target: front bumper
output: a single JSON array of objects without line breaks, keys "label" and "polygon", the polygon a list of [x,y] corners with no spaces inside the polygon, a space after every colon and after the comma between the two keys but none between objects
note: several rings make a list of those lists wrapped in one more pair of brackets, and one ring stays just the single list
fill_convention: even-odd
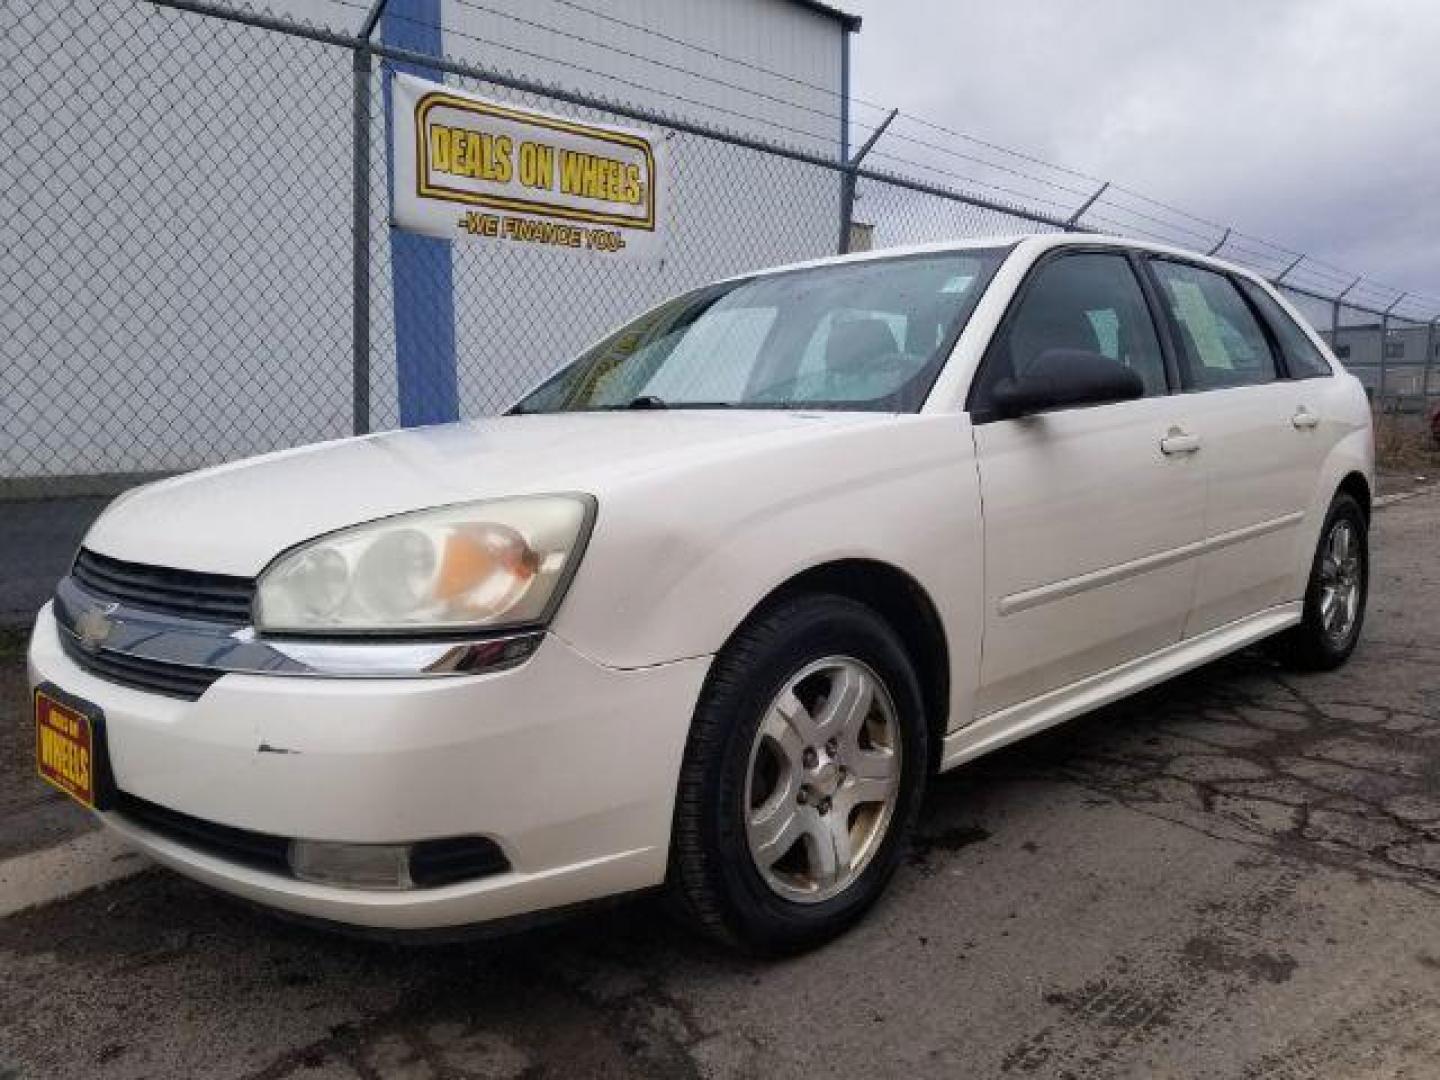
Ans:
[{"label": "front bumper", "polygon": [[512,869],[492,876],[435,888],[398,891],[362,890],[315,884],[238,864],[156,833],[116,813],[104,814],[105,823],[161,863],[224,890],[301,915],[367,927],[413,929],[456,926],[574,903],[655,885],[664,879],[675,787],[689,722],[710,658],[698,658],[634,670],[609,669],[549,635],[527,662],[508,671],[440,679],[330,679],[234,673],[222,676],[195,702],[164,697],[102,680],[79,667],[63,652],[50,606],[39,616],[30,651],[30,681],[49,681],[103,709],[115,784],[126,793],[204,821],[278,836],[357,843],[404,843],[462,835],[484,835],[498,842]]}]

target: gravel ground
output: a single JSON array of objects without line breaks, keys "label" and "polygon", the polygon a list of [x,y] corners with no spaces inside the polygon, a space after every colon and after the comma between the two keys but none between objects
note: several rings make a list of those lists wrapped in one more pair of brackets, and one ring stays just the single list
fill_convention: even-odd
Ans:
[{"label": "gravel ground", "polygon": [[[1440,498],[1432,493],[1392,506],[1377,517],[1371,614],[1359,653],[1343,671],[1316,676],[1285,673],[1254,652],[1234,657],[941,778],[934,786],[915,850],[886,899],[857,931],[820,952],[781,964],[724,955],[672,928],[648,899],[503,941],[446,946],[389,946],[345,940],[287,924],[160,871],[0,921],[0,1079],[88,1076],[305,1078],[875,1076],[1429,1078],[1440,1074],[1440,563],[1435,558]],[[5,787],[5,818],[50,812],[29,782]],[[12,733],[0,740],[0,769],[24,756]],[[11,721],[17,691],[3,684]]]}]

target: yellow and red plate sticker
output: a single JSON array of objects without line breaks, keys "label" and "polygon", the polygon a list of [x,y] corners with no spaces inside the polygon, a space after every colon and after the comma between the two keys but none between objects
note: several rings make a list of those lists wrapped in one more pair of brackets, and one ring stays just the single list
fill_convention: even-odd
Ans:
[{"label": "yellow and red plate sticker", "polygon": [[94,809],[96,801],[96,754],[94,726],[91,719],[82,712],[52,697],[42,689],[37,689],[34,694],[36,734],[37,769],[40,777],[88,808]]}]

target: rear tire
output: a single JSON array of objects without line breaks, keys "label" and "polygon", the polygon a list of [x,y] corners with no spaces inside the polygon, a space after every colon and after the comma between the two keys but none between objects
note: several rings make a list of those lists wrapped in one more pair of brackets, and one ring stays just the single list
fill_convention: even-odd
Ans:
[{"label": "rear tire", "polygon": [[1305,596],[1302,623],[1272,639],[1271,651],[1281,662],[1301,670],[1333,670],[1345,662],[1355,650],[1363,624],[1369,584],[1368,523],[1360,505],[1349,493],[1339,492],[1332,502],[1320,533]]},{"label": "rear tire", "polygon": [[920,803],[930,755],[919,681],[897,634],[875,611],[846,597],[806,594],[782,601],[741,628],[714,662],[697,708],[680,775],[672,841],[669,892],[686,922],[724,943],[761,955],[782,955],[813,948],[846,930],[877,900],[897,866]]}]

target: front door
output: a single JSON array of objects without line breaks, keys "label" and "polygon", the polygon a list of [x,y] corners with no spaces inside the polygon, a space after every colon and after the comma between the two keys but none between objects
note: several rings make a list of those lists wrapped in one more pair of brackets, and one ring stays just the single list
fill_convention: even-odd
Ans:
[{"label": "front door", "polygon": [[[993,713],[1174,644],[1181,638],[1196,579],[1192,547],[1203,538],[1204,476],[1171,391],[1161,344],[1130,258],[1122,252],[1086,251],[1054,255],[1034,269],[987,352],[970,399],[982,496],[985,540],[984,635],[977,714]],[[1141,376],[1147,394],[1141,399],[1011,419],[994,419],[986,397],[1005,376],[1022,373],[1044,352],[1055,349],[1082,350],[1120,360]]]}]

